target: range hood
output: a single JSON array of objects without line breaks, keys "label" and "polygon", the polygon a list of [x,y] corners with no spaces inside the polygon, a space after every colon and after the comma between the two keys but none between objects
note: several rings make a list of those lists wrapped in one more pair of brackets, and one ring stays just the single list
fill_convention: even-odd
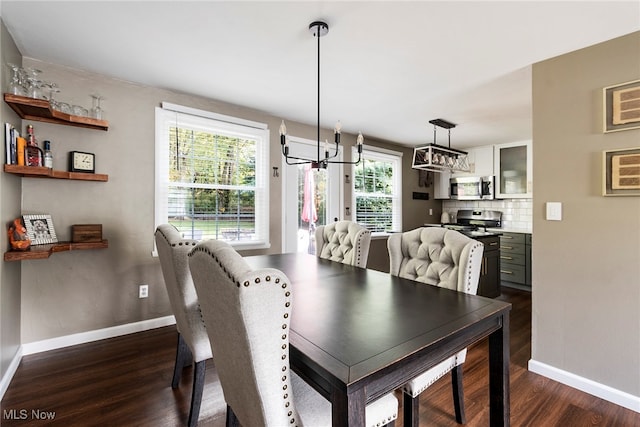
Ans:
[{"label": "range hood", "polygon": [[[470,169],[467,157],[467,152],[451,148],[450,145],[450,129],[455,127],[456,125],[440,118],[428,121],[434,125],[434,142],[423,146],[414,148],[412,168],[422,170],[435,172],[454,171],[468,172]],[[449,133],[449,147],[436,144],[436,135],[437,127],[448,129]]]}]

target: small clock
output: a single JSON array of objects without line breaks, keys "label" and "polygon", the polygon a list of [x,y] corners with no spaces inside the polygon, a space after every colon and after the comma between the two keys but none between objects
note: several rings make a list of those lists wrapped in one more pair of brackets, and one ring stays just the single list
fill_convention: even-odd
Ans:
[{"label": "small clock", "polygon": [[69,171],[72,172],[95,173],[95,154],[91,153],[82,152],[76,151],[70,151],[69,154]]}]

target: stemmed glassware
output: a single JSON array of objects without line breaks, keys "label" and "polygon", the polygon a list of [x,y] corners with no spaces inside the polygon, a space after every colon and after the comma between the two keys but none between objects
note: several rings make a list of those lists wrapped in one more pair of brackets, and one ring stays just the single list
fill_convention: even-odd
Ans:
[{"label": "stemmed glassware", "polygon": [[60,110],[60,106],[58,100],[54,99],[55,93],[59,93],[60,91],[56,82],[44,82],[43,85],[48,91],[49,93],[48,98],[51,108],[55,110]]},{"label": "stemmed glassware", "polygon": [[42,88],[42,81],[37,78],[42,71],[34,68],[29,68],[24,70],[28,74],[27,80],[28,84],[27,95],[28,96],[35,99],[45,99],[43,95]]},{"label": "stemmed glassware", "polygon": [[11,63],[7,63],[7,64],[13,73],[11,81],[8,88],[8,93],[15,95],[26,96],[26,91],[24,85],[24,77],[22,68],[16,65]]},{"label": "stemmed glassware", "polygon": [[101,102],[104,98],[101,96],[97,94],[92,94],[91,96],[93,99],[93,106],[91,110],[91,117],[96,118],[94,119],[102,120],[104,112],[104,111],[101,107]]},{"label": "stemmed glassware", "polygon": [[24,96],[36,99],[48,100],[51,109],[67,114],[86,117],[91,117],[100,120],[104,119],[104,111],[100,102],[105,99],[101,95],[95,94],[90,95],[93,99],[93,105],[90,111],[82,106],[55,99],[60,91],[57,83],[49,81],[43,81],[38,77],[43,71],[30,67],[24,67],[8,62],[6,64],[12,71],[12,75],[7,88],[7,93],[14,95]]}]

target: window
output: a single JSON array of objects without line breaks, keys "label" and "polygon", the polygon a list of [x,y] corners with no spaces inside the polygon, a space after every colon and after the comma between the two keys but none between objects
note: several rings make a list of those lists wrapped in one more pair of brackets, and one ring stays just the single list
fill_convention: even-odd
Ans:
[{"label": "window", "polygon": [[[362,160],[359,164],[354,166],[354,191],[355,221],[374,232],[400,231],[402,227],[401,218],[401,167],[402,153],[379,149],[364,149],[362,155]],[[355,159],[358,153],[353,153]]]},{"label": "window", "polygon": [[156,226],[162,223],[172,223],[186,238],[203,239],[216,239],[226,241],[238,249],[266,248],[269,244],[268,177],[267,171],[269,135],[266,125],[166,103],[156,109]]}]

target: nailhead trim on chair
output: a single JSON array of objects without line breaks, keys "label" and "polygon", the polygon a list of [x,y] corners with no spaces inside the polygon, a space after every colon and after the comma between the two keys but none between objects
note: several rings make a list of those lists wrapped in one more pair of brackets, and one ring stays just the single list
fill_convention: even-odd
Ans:
[{"label": "nailhead trim on chair", "polygon": [[466,289],[466,293],[471,293],[471,271],[472,261],[474,258],[475,252],[479,249],[477,248],[483,247],[483,243],[479,242],[478,242],[472,246],[468,260],[468,267],[467,265],[468,276],[466,281],[467,283]]},{"label": "nailhead trim on chair", "polygon": [[184,241],[184,240],[176,244],[177,243],[171,243],[168,237],[159,229],[155,230],[165,239],[170,246],[175,247],[176,245],[181,246],[183,245],[188,246],[194,246],[198,244],[199,242],[195,240],[190,240]]},{"label": "nailhead trim on chair", "polygon": [[362,240],[364,236],[364,235],[372,233],[368,229],[366,230],[362,230],[362,231],[358,238],[356,242],[357,256],[357,260],[356,265],[360,265],[361,256],[362,248]]},{"label": "nailhead trim on chair", "polygon": [[[218,258],[207,249],[203,248],[196,248],[188,254],[191,256],[198,251],[204,252],[213,258],[234,283],[240,288],[241,283],[233,277],[231,275],[220,262]],[[288,368],[286,364],[282,366],[283,374],[281,378],[282,382],[284,383],[282,388],[284,392],[283,395],[284,404],[285,408],[289,408],[291,404],[287,390],[288,386],[286,382],[288,378],[287,372]],[[286,332],[282,334],[281,338],[284,342],[281,346],[282,353],[281,358],[284,362],[287,358],[288,354],[287,334]],[[284,319],[288,319],[290,315],[289,311],[291,306],[291,302],[289,299],[291,296],[291,292],[287,290],[285,294],[286,299],[285,304],[285,310],[283,316]],[[290,418],[290,424],[295,425],[296,421],[294,417],[292,417],[293,411],[289,410],[287,414]],[[243,287],[249,287],[251,282],[247,280],[243,282]],[[254,279],[254,284],[260,284],[261,280],[259,276]],[[276,285],[281,283],[280,278],[276,277],[274,281]],[[265,282],[271,282],[271,276],[265,276]],[[287,329],[287,323],[282,323],[282,329],[286,331]],[[281,285],[282,289],[286,289],[288,284],[283,282]]]}]

